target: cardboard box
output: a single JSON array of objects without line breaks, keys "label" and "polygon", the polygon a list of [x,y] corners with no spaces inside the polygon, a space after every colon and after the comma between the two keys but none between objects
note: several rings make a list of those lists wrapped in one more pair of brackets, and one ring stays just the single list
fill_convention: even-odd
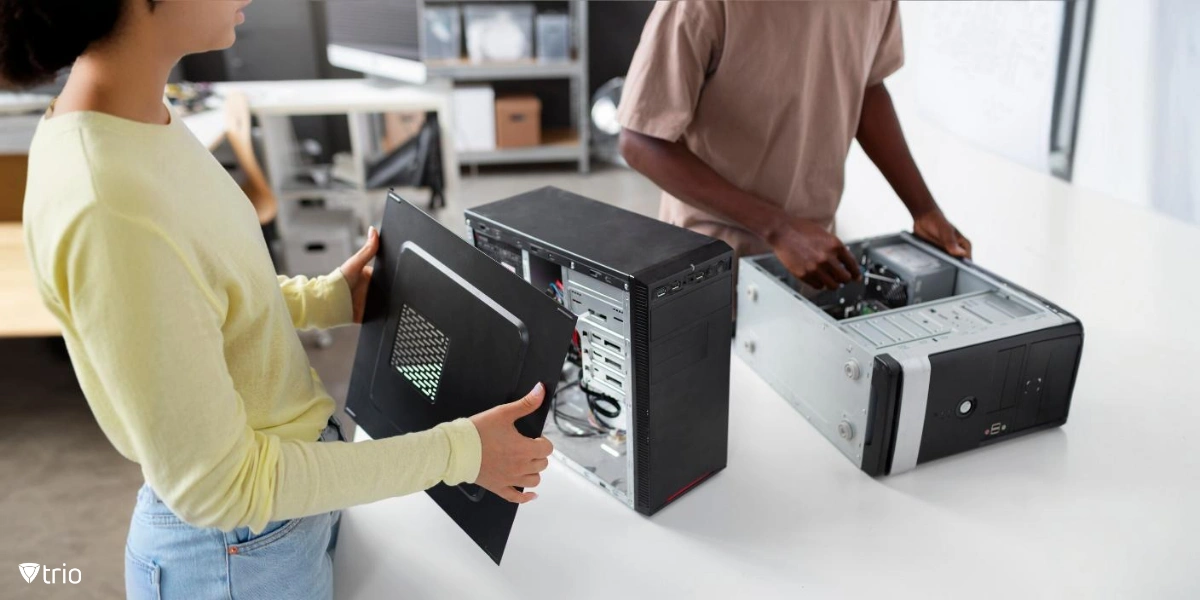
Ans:
[{"label": "cardboard box", "polygon": [[23,155],[0,155],[0,222],[8,221],[15,222],[21,221],[28,163],[28,157]]},{"label": "cardboard box", "polygon": [[531,93],[498,97],[495,102],[496,144],[498,148],[509,148],[535,146],[541,144],[541,104],[539,99]]}]

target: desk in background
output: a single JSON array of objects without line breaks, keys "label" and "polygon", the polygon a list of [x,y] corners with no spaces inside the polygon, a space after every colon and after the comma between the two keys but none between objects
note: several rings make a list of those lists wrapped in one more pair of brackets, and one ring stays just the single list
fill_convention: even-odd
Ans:
[{"label": "desk in background", "polygon": [[[61,330],[57,321],[44,307],[30,271],[25,249],[21,222],[0,222],[0,338],[15,337],[49,337],[61,335]],[[184,118],[184,122],[202,142],[211,149],[219,145],[224,136],[224,119],[221,111],[209,111]],[[21,180],[22,190],[15,204],[14,219],[20,219],[20,201],[23,194],[24,176],[24,154],[28,152],[28,142],[26,142],[22,154],[12,160],[22,162]],[[6,181],[0,181],[3,186],[11,185]],[[37,117],[32,122],[35,129]],[[4,158],[0,156],[0,163],[4,162]],[[0,190],[12,191],[6,187]]]},{"label": "desk in background", "polygon": [[[1085,191],[987,154],[919,123],[905,123],[914,152],[945,211],[973,241],[979,263],[1067,307],[1082,320],[1087,333],[1071,414],[1066,426],[922,465],[902,475],[874,480],[860,472],[739,359],[732,360],[729,467],[650,519],[636,514],[555,460],[543,475],[539,499],[520,510],[502,566],[497,567],[422,493],[345,510],[335,564],[336,597],[343,599],[463,597],[529,599],[750,598],[1200,598],[1200,547],[1193,539],[1200,526],[1200,455],[1195,448],[1200,409],[1197,375],[1200,278],[1182,276],[1184,265],[1200,254],[1200,229]],[[849,240],[911,227],[911,221],[887,184],[857,149],[848,165],[846,198],[839,220],[840,234]]]}]

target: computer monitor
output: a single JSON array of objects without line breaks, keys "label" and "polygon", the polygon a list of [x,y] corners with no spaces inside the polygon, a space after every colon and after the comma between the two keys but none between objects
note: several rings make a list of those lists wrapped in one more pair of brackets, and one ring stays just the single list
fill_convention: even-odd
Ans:
[{"label": "computer monitor", "polygon": [[426,66],[421,59],[421,5],[417,0],[328,0],[325,4],[328,43],[327,52],[329,62],[334,66],[385,79],[409,83],[424,83],[427,78]]}]

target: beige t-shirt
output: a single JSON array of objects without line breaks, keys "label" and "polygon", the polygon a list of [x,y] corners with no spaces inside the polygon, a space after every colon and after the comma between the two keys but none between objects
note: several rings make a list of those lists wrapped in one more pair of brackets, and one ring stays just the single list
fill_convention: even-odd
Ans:
[{"label": "beige t-shirt", "polygon": [[[703,161],[739,188],[783,207],[789,214],[831,226],[843,191],[845,161],[858,126],[865,88],[878,84],[904,64],[899,9],[890,1],[844,0],[768,2],[736,1],[658,2],[648,20],[628,74],[619,111],[619,121],[625,128],[660,139],[682,140]],[[664,193],[659,218],[725,240],[740,254],[769,252],[769,248],[756,236],[722,218],[689,205]]]}]

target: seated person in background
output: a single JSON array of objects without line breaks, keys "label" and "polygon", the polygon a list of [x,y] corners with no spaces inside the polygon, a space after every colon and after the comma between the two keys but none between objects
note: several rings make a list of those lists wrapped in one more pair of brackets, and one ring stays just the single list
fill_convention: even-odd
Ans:
[{"label": "seated person in background", "polygon": [[830,1],[780,2],[705,1],[701,2],[658,2],[648,20],[628,74],[619,111],[621,153],[630,165],[663,188],[660,219],[727,241],[739,255],[773,252],[794,275],[816,288],[832,288],[860,277],[857,261],[831,231],[843,189],[844,168],[851,141],[856,138],[907,207],[914,220],[914,232],[954,256],[970,258],[971,244],[940,211],[912,158],[884,81],[904,63],[898,5],[892,2],[852,2]]}]

